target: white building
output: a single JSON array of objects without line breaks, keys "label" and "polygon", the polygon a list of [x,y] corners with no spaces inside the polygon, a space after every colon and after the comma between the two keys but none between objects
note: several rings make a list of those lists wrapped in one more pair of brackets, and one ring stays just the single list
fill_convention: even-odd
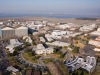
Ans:
[{"label": "white building", "polygon": [[72,33],[64,36],[67,38],[72,37],[74,37],[82,34],[82,32],[78,32],[76,33]]},{"label": "white building", "polygon": [[49,43],[50,42],[54,40],[53,39],[51,35],[49,34],[45,34],[45,37]]},{"label": "white building", "polygon": [[36,54],[49,54],[53,53],[54,49],[52,47],[46,48],[41,44],[38,44],[34,49],[33,47],[33,52],[34,50]]},{"label": "white building", "polygon": [[8,49],[10,53],[13,53],[14,51],[14,47],[16,47],[21,45],[24,44],[20,42],[16,39],[10,39],[10,44],[7,46],[6,47],[7,51]]},{"label": "white building", "polygon": [[93,72],[95,68],[96,64],[96,60],[95,57],[93,57],[87,56],[86,58],[86,62],[82,64],[82,68],[87,70],[89,72]]},{"label": "white building", "polygon": [[66,35],[68,33],[65,31],[57,30],[53,30],[52,35],[53,36],[57,36]]},{"label": "white building", "polygon": [[46,42],[46,40],[42,37],[40,37],[40,41],[42,42]]},{"label": "white building", "polygon": [[25,40],[25,42],[30,42],[28,43],[32,44],[32,40],[29,36],[25,36],[24,35],[23,40]]},{"label": "white building", "polygon": [[4,22],[0,22],[0,25],[4,24],[2,23]]},{"label": "white building", "polygon": [[72,28],[79,27],[75,24],[71,23],[69,23],[65,24],[57,25],[56,27],[61,29]]},{"label": "white building", "polygon": [[96,29],[96,24],[91,24],[93,25],[85,25],[79,28],[81,29],[78,30],[85,32],[92,31],[95,27]]},{"label": "white building", "polygon": [[74,71],[78,69],[83,65],[80,64],[84,62],[84,59],[82,58],[77,57],[73,60],[71,60],[65,63],[66,66],[71,68],[68,68],[68,70]]},{"label": "white building", "polygon": [[88,71],[89,72],[93,72],[95,68],[96,64],[96,58],[94,57],[87,56],[86,59],[86,63],[83,58],[76,57],[74,60],[72,60],[65,62],[65,64],[67,67],[71,67],[67,69],[73,71],[74,71],[80,68],[80,67]]},{"label": "white building", "polygon": [[68,43],[57,41],[55,41],[51,43],[46,42],[48,43],[45,44],[49,45],[62,47],[71,45]]},{"label": "white building", "polygon": [[100,47],[100,41],[95,40],[91,40],[90,39],[89,44],[93,45],[97,47]]},{"label": "white building", "polygon": [[7,39],[16,37],[15,36],[15,30],[13,28],[9,27],[5,27],[1,29],[2,33],[2,39]]},{"label": "white building", "polygon": [[94,52],[100,52],[100,48],[96,48],[92,50],[96,51]]},{"label": "white building", "polygon": [[92,32],[89,34],[93,35],[100,36],[100,28],[98,28],[97,31]]},{"label": "white building", "polygon": [[97,31],[100,32],[100,28],[98,28]]},{"label": "white building", "polygon": [[11,72],[16,72],[20,71],[12,66],[8,66],[10,67],[7,67],[7,70]]},{"label": "white building", "polygon": [[58,30],[54,30],[51,35],[53,37],[51,38],[57,39],[61,39],[62,37],[63,36],[67,34],[67,32],[65,31]]},{"label": "white building", "polygon": [[26,27],[19,27],[15,29],[15,35],[19,37],[27,36],[28,34],[28,28]]}]

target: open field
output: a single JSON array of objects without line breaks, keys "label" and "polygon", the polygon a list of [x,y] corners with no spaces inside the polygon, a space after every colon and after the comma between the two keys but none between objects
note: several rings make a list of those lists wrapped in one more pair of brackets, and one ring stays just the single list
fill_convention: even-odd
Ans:
[{"label": "open field", "polygon": [[30,20],[28,21],[33,20],[39,20],[43,21],[44,20],[57,23],[60,22],[64,23],[62,22],[67,23],[73,23],[81,25],[83,24],[96,23],[100,23],[100,19],[97,20],[99,21],[95,20],[85,20],[81,19],[69,18],[54,18],[40,17],[23,17],[19,18],[0,18],[0,21],[9,20],[7,19],[12,19],[13,20],[14,19],[16,21],[26,21]]}]

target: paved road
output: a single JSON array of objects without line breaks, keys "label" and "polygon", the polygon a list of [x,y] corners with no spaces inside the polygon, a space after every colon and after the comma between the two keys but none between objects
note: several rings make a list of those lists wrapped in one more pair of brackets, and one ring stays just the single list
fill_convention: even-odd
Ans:
[{"label": "paved road", "polygon": [[21,51],[20,52],[17,56],[16,56],[20,63],[30,66],[35,67],[35,68],[38,67],[44,67],[45,65],[38,63],[34,63],[27,60],[23,58],[22,54],[24,51],[25,50]]},{"label": "paved road", "polygon": [[[17,59],[23,64],[24,64],[35,67],[39,66],[42,67],[47,65],[43,62],[43,59],[52,58],[54,58],[49,56],[44,56],[40,57],[37,61],[38,61],[38,63],[34,63],[27,60],[23,58],[22,53],[23,53],[25,49],[21,51],[20,51],[18,55],[17,54]],[[68,59],[66,60],[70,60],[71,56],[66,50],[60,50],[64,53],[66,53],[66,57],[65,60]]]},{"label": "paved road", "polygon": [[71,57],[71,54],[67,51],[63,49],[60,51],[64,54],[65,53],[66,54],[65,57],[64,62],[65,60],[69,61]]}]

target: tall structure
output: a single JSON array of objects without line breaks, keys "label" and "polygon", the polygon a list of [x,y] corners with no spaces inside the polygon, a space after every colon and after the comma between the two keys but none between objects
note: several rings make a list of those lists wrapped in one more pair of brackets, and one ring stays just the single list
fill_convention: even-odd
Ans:
[{"label": "tall structure", "polygon": [[0,27],[0,40],[2,37],[2,31]]},{"label": "tall structure", "polygon": [[28,28],[26,27],[19,27],[15,29],[15,36],[21,37],[29,35],[28,34]]},{"label": "tall structure", "polygon": [[7,39],[15,37],[15,33],[14,29],[9,27],[6,27],[1,29],[2,31],[1,30],[2,36],[3,39]]}]

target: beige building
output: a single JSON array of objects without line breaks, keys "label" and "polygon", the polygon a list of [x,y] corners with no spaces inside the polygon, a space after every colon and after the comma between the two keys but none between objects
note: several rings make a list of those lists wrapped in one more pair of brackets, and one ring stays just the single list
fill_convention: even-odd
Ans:
[{"label": "beige building", "polygon": [[9,27],[6,27],[1,29],[2,31],[2,37],[3,39],[7,39],[15,37],[15,30],[14,29]]},{"label": "beige building", "polygon": [[29,28],[25,27],[21,26],[23,27],[19,27],[15,29],[15,35],[19,37],[27,36],[28,34],[28,29]]}]

